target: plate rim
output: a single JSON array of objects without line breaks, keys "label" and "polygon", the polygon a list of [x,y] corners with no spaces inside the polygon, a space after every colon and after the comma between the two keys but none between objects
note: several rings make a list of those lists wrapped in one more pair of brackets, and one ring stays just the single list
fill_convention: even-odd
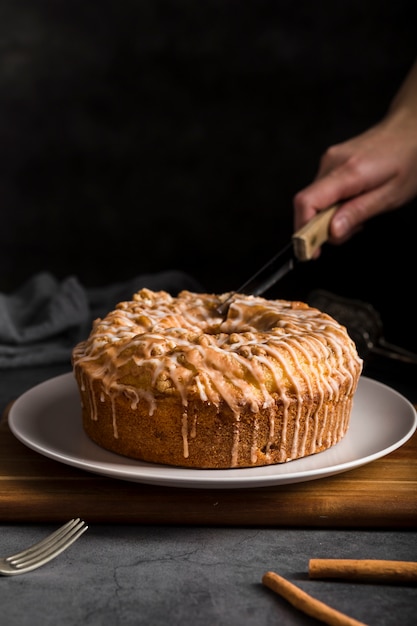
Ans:
[{"label": "plate rim", "polygon": [[[279,474],[279,468],[289,464],[277,464],[254,468],[204,469],[186,468],[148,463],[129,458],[100,448],[86,436],[82,428],[80,419],[81,436],[85,438],[87,444],[97,448],[101,455],[107,455],[110,460],[104,462],[78,458],[68,452],[58,453],[49,447],[41,446],[35,442],[27,427],[22,429],[19,416],[19,408],[33,396],[40,394],[49,387],[65,387],[72,384],[75,392],[77,391],[76,383],[72,370],[36,384],[21,394],[11,406],[8,417],[10,430],[17,439],[29,448],[42,455],[62,463],[94,474],[127,481],[161,486],[215,489],[254,488],[306,482],[350,471],[389,454],[403,445],[411,438],[417,428],[417,412],[413,404],[398,391],[377,380],[361,375],[359,382],[358,392],[363,384],[379,387],[397,399],[410,413],[408,417],[409,424],[400,437],[387,446],[380,450],[351,461],[345,461],[332,466],[325,466],[311,470]],[[290,462],[292,467],[296,467],[298,462],[312,461],[313,466],[315,460],[343,443],[349,436],[349,430],[343,440],[328,450]],[[123,467],[116,464],[109,469],[112,460],[125,463]],[[44,399],[44,404],[48,407],[48,401]],[[227,479],[223,474],[229,475]]]}]

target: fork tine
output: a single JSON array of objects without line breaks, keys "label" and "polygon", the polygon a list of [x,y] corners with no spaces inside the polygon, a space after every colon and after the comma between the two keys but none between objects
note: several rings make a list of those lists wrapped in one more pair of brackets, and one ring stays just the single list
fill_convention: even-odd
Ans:
[{"label": "fork tine", "polygon": [[28,571],[40,567],[56,557],[65,550],[80,537],[88,528],[84,527],[80,529],[73,535],[69,537],[63,537],[61,541],[50,548],[45,550],[41,553],[26,559],[24,558],[19,561],[11,561],[12,565],[22,571]]},{"label": "fork tine", "polygon": [[72,528],[80,522],[80,518],[74,518],[62,526],[42,540],[17,553],[12,555],[8,558],[13,560],[18,559],[38,550],[42,548],[42,546],[50,544],[54,539],[59,539],[59,537],[65,534],[67,530]]},{"label": "fork tine", "polygon": [[44,540],[17,554],[9,557],[5,559],[19,571],[29,571],[39,567],[56,557],[73,543],[87,530],[88,526],[78,518],[66,524]]}]

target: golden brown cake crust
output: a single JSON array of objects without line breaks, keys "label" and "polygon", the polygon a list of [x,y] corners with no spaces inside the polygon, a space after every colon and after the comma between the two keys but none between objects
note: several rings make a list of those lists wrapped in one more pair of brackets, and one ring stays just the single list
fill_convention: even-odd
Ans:
[{"label": "golden brown cake crust", "polygon": [[353,399],[363,364],[345,328],[329,316],[303,303],[280,300],[270,301],[259,297],[235,295],[226,320],[218,316],[217,307],[230,295],[194,294],[184,290],[175,298],[166,293],[144,289],[133,296],[132,301],[121,303],[103,319],[96,320],[88,339],[74,347],[73,367],[81,398],[83,427],[90,438],[105,449],[142,461],[194,468],[227,468],[260,466],[288,461],[322,451],[339,442],[347,432]]}]

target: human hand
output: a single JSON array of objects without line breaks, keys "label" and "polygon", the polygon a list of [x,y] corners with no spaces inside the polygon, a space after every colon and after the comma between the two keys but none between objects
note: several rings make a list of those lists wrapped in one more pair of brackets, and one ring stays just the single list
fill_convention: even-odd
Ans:
[{"label": "human hand", "polygon": [[417,195],[417,62],[393,101],[388,114],[381,122],[358,136],[328,148],[320,160],[319,168],[315,181],[294,196],[294,225],[296,231],[311,219],[320,211],[334,204],[340,204],[330,224],[329,243],[341,244],[362,228],[365,222],[378,214],[398,208]]},{"label": "human hand", "polygon": [[365,221],[378,214],[395,209],[403,205],[417,194],[417,125],[411,128],[408,120],[387,119],[360,135],[345,142],[330,147],[321,158],[319,170],[315,181],[296,195],[294,199],[294,224],[297,231],[318,212],[336,203],[340,205],[331,222],[329,242],[335,244],[341,244],[362,228]]}]

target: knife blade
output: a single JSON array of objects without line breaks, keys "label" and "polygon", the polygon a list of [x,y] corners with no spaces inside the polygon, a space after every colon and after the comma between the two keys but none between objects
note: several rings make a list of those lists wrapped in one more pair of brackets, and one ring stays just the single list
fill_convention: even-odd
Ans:
[{"label": "knife blade", "polygon": [[328,239],[330,222],[339,205],[336,204],[316,214],[314,218],[292,235],[291,241],[268,261],[225,300],[218,308],[218,312],[224,316],[236,294],[245,294],[259,296],[264,293],[294,268],[297,263],[311,260],[316,250]]}]

